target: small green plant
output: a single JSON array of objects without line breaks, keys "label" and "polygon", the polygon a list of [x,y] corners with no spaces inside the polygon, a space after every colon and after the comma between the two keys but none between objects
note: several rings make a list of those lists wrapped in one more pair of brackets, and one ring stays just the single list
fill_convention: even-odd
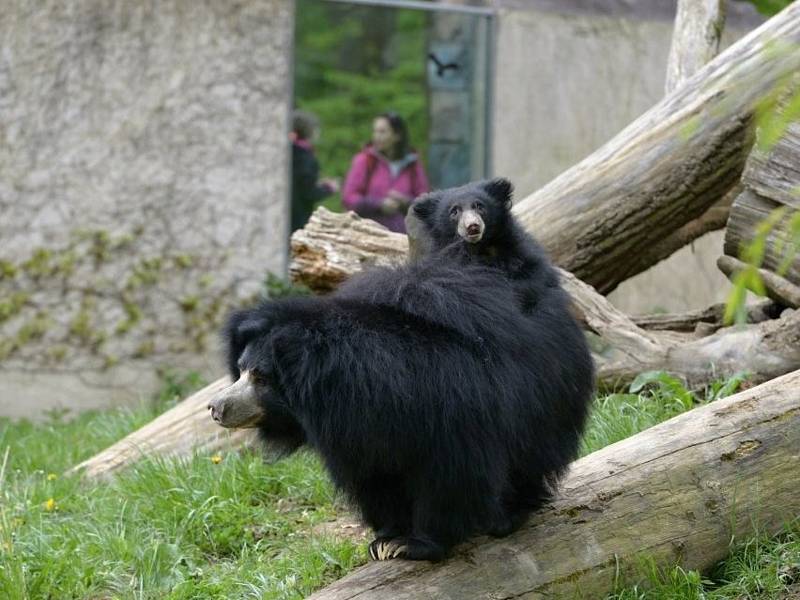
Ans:
[{"label": "small green plant", "polygon": [[12,279],[16,276],[18,271],[15,265],[9,261],[0,258],[0,281],[7,279]]},{"label": "small green plant", "polygon": [[740,256],[746,266],[733,276],[733,285],[727,299],[723,319],[726,324],[746,322],[746,292],[749,290],[761,296],[766,296],[766,288],[759,272],[765,257],[769,237],[778,227],[782,227],[789,241],[788,243],[779,239],[774,246],[775,251],[782,255],[777,271],[777,275],[784,275],[788,270],[797,256],[800,245],[800,210],[790,214],[789,208],[784,206],[773,211],[757,226],[755,235],[752,240],[741,248]]},{"label": "small green plant", "polygon": [[694,406],[694,395],[685,387],[685,383],[674,376],[662,371],[650,371],[639,374],[630,385],[629,390],[632,394],[640,393],[647,386],[654,385],[661,393],[670,395],[680,402],[687,411]]},{"label": "small green plant", "polygon": [[310,295],[310,290],[305,286],[293,283],[286,279],[280,277],[271,272],[268,272],[264,281],[264,294],[267,299],[277,299],[286,297]]},{"label": "small green plant", "polygon": [[749,0],[757,9],[761,13],[767,16],[772,16],[776,14],[792,3],[795,0]]},{"label": "small green plant", "polygon": [[18,314],[28,301],[29,299],[29,294],[22,292],[14,292],[6,299],[0,300],[0,323]]},{"label": "small green plant", "polygon": [[53,254],[51,250],[44,248],[37,248],[33,253],[30,258],[21,265],[22,269],[33,279],[37,279],[51,275],[54,267],[51,263],[51,259],[53,258]]},{"label": "small green plant", "polygon": [[153,397],[156,406],[163,409],[173,405],[182,400],[192,393],[207,385],[207,382],[201,374],[195,371],[181,372],[174,369],[166,369],[158,373],[162,382],[161,386]]}]

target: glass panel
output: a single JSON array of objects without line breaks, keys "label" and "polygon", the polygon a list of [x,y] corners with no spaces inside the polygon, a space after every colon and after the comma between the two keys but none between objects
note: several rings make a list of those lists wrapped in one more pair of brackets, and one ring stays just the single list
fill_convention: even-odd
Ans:
[{"label": "glass panel", "polygon": [[436,187],[449,187],[487,176],[488,170],[488,154],[487,117],[489,103],[488,60],[489,18],[474,15],[442,12],[431,14],[427,39],[428,57],[427,79],[429,120],[430,126],[428,134],[430,173]]},{"label": "glass panel", "polygon": [[[321,136],[313,143],[323,176],[338,178],[343,182],[355,154],[371,141],[373,118],[387,111],[395,111],[407,121],[411,145],[419,153],[433,188],[446,187],[485,177],[489,166],[487,119],[490,98],[488,64],[491,21],[488,15],[422,10],[418,1],[413,8],[402,7],[402,2],[391,2],[392,6],[317,0],[296,0],[296,17],[294,89],[296,107],[312,113],[320,120]],[[340,198],[337,193],[322,202],[331,209],[342,210]]]}]

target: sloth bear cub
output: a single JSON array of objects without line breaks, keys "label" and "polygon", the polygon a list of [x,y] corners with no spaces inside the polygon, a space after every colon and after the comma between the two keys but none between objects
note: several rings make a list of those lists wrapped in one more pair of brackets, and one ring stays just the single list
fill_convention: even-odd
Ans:
[{"label": "sloth bear cub", "polygon": [[[448,247],[405,267],[372,270],[351,279],[331,296],[270,300],[255,308],[233,313],[225,328],[228,364],[234,382],[209,403],[213,419],[224,427],[258,427],[263,440],[288,452],[306,444],[320,454],[336,486],[352,499],[377,536],[368,548],[373,559],[442,560],[454,545],[475,534],[507,535],[519,527],[530,513],[549,497],[553,483],[575,456],[593,386],[592,363],[581,332],[569,313],[567,301],[546,261],[535,274],[546,279],[525,284],[542,298],[524,314],[518,307],[519,281],[494,265],[462,260],[461,250]],[[483,234],[499,239],[490,213],[485,213]]]},{"label": "sloth bear cub", "polygon": [[413,205],[413,215],[422,223],[426,246],[438,250],[449,247],[451,255],[459,255],[463,262],[474,262],[502,269],[510,279],[517,293],[520,308],[527,314],[543,308],[538,304],[543,300],[559,309],[566,305],[566,296],[559,284],[557,274],[540,246],[516,222],[511,212],[513,186],[507,179],[497,178],[489,181],[471,183],[460,187],[431,192],[420,197]]}]

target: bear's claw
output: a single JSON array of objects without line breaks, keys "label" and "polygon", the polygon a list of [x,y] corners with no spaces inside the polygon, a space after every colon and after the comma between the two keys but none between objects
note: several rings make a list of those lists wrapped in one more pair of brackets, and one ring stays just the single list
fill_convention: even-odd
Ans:
[{"label": "bear's claw", "polygon": [[405,557],[408,549],[407,545],[403,539],[393,539],[379,538],[371,542],[369,546],[369,554],[371,559],[377,561],[382,561]]}]

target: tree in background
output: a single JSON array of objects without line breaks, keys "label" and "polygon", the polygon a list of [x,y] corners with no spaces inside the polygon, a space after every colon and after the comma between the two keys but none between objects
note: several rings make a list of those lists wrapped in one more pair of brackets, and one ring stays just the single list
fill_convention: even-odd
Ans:
[{"label": "tree in background", "polygon": [[[428,123],[426,82],[426,37],[428,18],[423,11],[357,6],[324,2],[320,0],[298,0],[296,8],[295,77],[295,103],[297,107],[315,113],[321,121],[322,135],[315,148],[324,173],[342,178],[346,173],[353,155],[369,140],[373,117],[387,110],[395,110],[407,120],[413,146],[425,157],[427,153],[427,137]],[[341,211],[341,201],[338,195],[323,203],[329,208]]]},{"label": "tree in background", "polygon": [[748,0],[753,4],[754,4],[759,12],[765,15],[770,16],[774,15],[793,2],[793,0]]}]

